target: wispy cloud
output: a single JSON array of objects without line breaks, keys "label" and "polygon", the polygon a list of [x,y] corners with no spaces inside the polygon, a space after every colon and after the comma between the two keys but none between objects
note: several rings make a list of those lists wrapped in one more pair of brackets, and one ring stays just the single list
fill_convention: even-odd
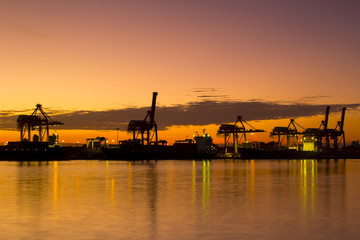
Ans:
[{"label": "wispy cloud", "polygon": [[314,96],[307,96],[303,97],[298,100],[300,102],[308,102],[320,99],[329,98],[332,96],[317,95]]},{"label": "wispy cloud", "polygon": [[0,116],[9,116],[7,117],[15,116],[23,114],[29,114],[30,111],[30,115],[33,110],[34,109],[32,109],[25,109],[21,110],[0,110]]},{"label": "wispy cloud", "polygon": [[200,99],[200,101],[229,101],[230,97],[229,95],[223,94],[222,93],[222,89],[216,88],[194,88],[192,91],[196,98]]},{"label": "wispy cloud", "polygon": [[195,93],[206,93],[213,92],[217,92],[220,90],[217,88],[194,88],[193,91]]},{"label": "wispy cloud", "polygon": [[[230,101],[226,102],[210,101],[200,101],[186,104],[167,107],[157,107],[155,116],[159,129],[165,129],[174,125],[198,125],[219,124],[233,122],[239,114],[249,121],[254,120],[260,120],[289,118],[296,118],[306,116],[312,116],[325,113],[326,105],[292,104],[283,104],[268,102],[254,101],[248,102]],[[144,118],[149,108],[143,107],[141,108],[130,108],[114,110],[100,111],[79,111],[71,112],[61,111],[57,112],[53,110],[51,116],[54,120],[61,121],[65,123],[60,129],[81,129],[104,130],[112,130],[118,128],[125,131],[129,120],[140,120]],[[0,114],[0,129],[16,129],[16,115],[9,116]],[[340,112],[343,105],[331,105],[331,113]],[[350,104],[345,106],[349,109],[359,108],[360,104]]]},{"label": "wispy cloud", "polygon": [[196,97],[200,98],[225,98],[229,96],[227,95],[200,95]]}]

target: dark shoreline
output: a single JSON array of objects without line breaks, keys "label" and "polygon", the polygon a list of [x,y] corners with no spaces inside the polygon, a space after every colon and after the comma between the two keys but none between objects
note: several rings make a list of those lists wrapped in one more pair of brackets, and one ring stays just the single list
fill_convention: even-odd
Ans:
[{"label": "dark shoreline", "polygon": [[304,159],[360,159],[360,153],[358,152],[345,151],[329,152],[307,152],[292,150],[270,150],[248,149],[240,149],[239,154],[235,155],[230,153],[225,155],[219,152],[217,153],[201,153],[192,151],[188,152],[185,151],[181,152],[172,151],[165,148],[157,151],[137,151],[125,150],[114,148],[109,148],[93,150],[82,147],[66,147],[35,149],[9,149],[3,146],[0,149],[0,161],[27,161],[78,160],[147,160],[182,160],[221,159]]}]

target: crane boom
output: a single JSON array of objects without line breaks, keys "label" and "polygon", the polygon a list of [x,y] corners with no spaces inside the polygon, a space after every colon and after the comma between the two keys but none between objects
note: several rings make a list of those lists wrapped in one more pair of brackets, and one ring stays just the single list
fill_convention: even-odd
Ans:
[{"label": "crane boom", "polygon": [[155,113],[156,103],[156,99],[158,94],[157,92],[153,92],[152,106],[151,109],[150,114],[150,118],[149,125],[152,127],[154,125]]},{"label": "crane boom", "polygon": [[340,132],[343,132],[344,123],[345,115],[346,107],[344,107],[342,108],[341,123],[340,128]]}]

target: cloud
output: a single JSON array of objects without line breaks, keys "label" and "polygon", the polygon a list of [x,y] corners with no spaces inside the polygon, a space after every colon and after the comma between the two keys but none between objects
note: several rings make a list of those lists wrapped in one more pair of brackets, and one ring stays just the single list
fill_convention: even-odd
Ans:
[{"label": "cloud", "polygon": [[23,114],[26,114],[31,111],[32,113],[33,109],[26,109],[24,110],[0,110],[0,116],[15,116]]},{"label": "cloud", "polygon": [[[305,116],[312,116],[325,113],[326,105],[292,104],[281,104],[277,103],[256,101],[246,102],[230,101],[226,102],[208,101],[189,102],[184,105],[168,106],[161,106],[156,109],[155,117],[159,129],[165,129],[174,125],[199,125],[218,124],[234,122],[239,114],[247,121],[256,120],[263,120],[289,118],[297,118]],[[121,130],[126,130],[129,120],[143,120],[149,108],[143,107],[141,108],[131,108],[102,111],[78,111],[72,112],[60,111],[56,114],[50,115],[53,120],[64,122],[64,125],[57,128],[66,129],[113,130],[117,128]],[[16,120],[17,116],[4,116],[0,114],[0,129],[16,130]],[[331,113],[340,112],[343,105],[331,105]],[[350,104],[345,106],[349,109],[359,108],[360,104]]]},{"label": "cloud", "polygon": [[201,100],[199,101],[229,101],[230,97],[230,96],[225,94],[221,94],[222,90],[223,89],[213,88],[195,88],[191,91],[196,95],[195,97],[199,99]]},{"label": "cloud", "polygon": [[307,102],[316,100],[320,99],[329,98],[332,96],[317,95],[315,96],[307,96],[303,97],[297,101],[301,102]]},{"label": "cloud", "polygon": [[227,95],[201,95],[197,96],[197,98],[225,98],[229,96]]},{"label": "cloud", "polygon": [[[326,105],[316,105],[298,104],[286,105],[268,102],[226,102],[204,101],[202,102],[194,102],[185,106],[181,105],[173,107],[164,108],[160,108],[157,115],[158,123],[161,127],[175,125],[197,125],[218,124],[234,122],[239,114],[247,121],[256,120],[278,119],[285,118],[296,118],[304,116],[312,116],[325,113]],[[339,112],[344,105],[331,105],[331,112]],[[360,104],[347,105],[348,108],[354,108],[360,106]]]},{"label": "cloud", "polygon": [[193,91],[195,93],[204,93],[217,92],[220,90],[216,88],[194,88]]}]

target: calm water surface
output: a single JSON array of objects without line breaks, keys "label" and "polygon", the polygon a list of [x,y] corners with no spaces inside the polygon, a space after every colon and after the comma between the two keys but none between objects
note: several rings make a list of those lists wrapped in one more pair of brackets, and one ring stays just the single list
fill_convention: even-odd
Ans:
[{"label": "calm water surface", "polygon": [[93,161],[37,162],[0,162],[0,239],[244,239],[360,239],[360,160],[222,160],[200,161],[172,161],[133,162],[119,161]]}]

